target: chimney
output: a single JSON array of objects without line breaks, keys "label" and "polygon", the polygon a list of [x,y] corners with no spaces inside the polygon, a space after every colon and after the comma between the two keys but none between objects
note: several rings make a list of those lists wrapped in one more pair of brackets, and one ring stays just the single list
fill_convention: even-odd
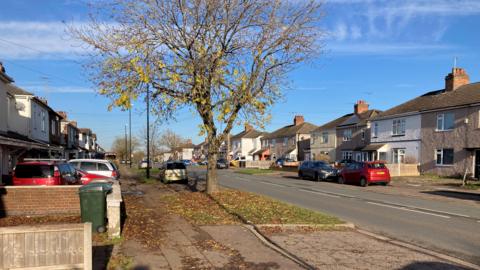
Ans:
[{"label": "chimney", "polygon": [[459,68],[456,67],[452,68],[452,72],[448,74],[445,78],[445,90],[446,92],[453,91],[462,86],[470,83],[468,74],[467,74],[463,68]]},{"label": "chimney", "polygon": [[187,141],[187,144],[192,144],[192,140],[191,139],[187,139],[186,143]]},{"label": "chimney", "polygon": [[4,67],[2,62],[0,62],[0,72],[5,74],[6,72],[5,71],[5,67]]},{"label": "chimney", "polygon": [[63,111],[59,111],[57,112],[63,119],[67,120],[67,113]]},{"label": "chimney", "polygon": [[365,102],[367,101],[362,100],[358,100],[354,106],[354,113],[357,115],[362,113],[368,111],[369,107],[369,104]]},{"label": "chimney", "polygon": [[70,123],[72,126],[77,127],[77,122],[75,121],[70,121]]},{"label": "chimney", "polygon": [[245,132],[247,132],[253,130],[253,128],[250,124],[246,123],[245,124],[244,129],[245,127]]},{"label": "chimney", "polygon": [[35,97],[46,105],[48,105],[48,100],[47,99],[43,97],[37,97],[39,96]]},{"label": "chimney", "polygon": [[304,123],[304,117],[301,115],[296,115],[294,118],[294,125],[296,126],[301,124]]}]

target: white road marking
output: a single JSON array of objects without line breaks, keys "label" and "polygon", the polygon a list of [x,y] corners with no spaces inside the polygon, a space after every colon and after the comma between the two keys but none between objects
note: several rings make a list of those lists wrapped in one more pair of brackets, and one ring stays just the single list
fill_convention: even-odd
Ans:
[{"label": "white road marking", "polygon": [[402,207],[406,207],[411,208],[428,211],[439,213],[440,213],[457,216],[468,218],[472,218],[470,216],[462,214],[455,213],[444,211],[427,208],[419,207],[411,205],[401,204],[385,202],[385,203],[394,205]]},{"label": "white road marking", "polygon": [[449,216],[441,215],[427,212],[415,210],[414,209],[410,209],[403,207],[399,207],[391,205],[380,203],[371,202],[367,202],[367,203],[380,206],[392,208],[401,210],[413,212],[429,215],[435,216],[443,218],[450,218]]},{"label": "white road marking", "polygon": [[418,184],[407,184],[407,185],[415,187],[419,187],[422,185]]},{"label": "white road marking", "polygon": [[262,183],[275,186],[284,187],[289,187],[284,185],[283,185],[269,182],[265,181],[259,181]]},{"label": "white road marking", "polygon": [[325,196],[329,197],[340,198],[340,196],[330,194],[317,191],[304,189],[298,189],[296,190],[307,192],[316,194]]}]

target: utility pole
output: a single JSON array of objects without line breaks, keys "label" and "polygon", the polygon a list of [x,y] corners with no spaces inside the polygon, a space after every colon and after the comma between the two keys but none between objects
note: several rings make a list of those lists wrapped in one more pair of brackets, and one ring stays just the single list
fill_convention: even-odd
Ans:
[{"label": "utility pole", "polygon": [[146,107],[147,119],[147,161],[146,178],[149,179],[150,177],[150,139],[149,120],[149,85],[147,85],[146,101],[147,105],[146,103],[147,109]]},{"label": "utility pole", "polygon": [[127,124],[125,124],[125,150],[124,161],[127,162],[128,151],[127,144]]},{"label": "utility pole", "polygon": [[132,137],[131,118],[131,108],[132,104],[130,104],[129,113],[129,159],[128,159],[130,164],[129,165],[131,169],[132,167]]}]

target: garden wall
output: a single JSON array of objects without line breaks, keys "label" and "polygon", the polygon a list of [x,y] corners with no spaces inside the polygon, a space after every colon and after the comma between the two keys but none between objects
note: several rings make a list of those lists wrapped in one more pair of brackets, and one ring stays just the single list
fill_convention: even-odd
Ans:
[{"label": "garden wall", "polygon": [[71,186],[10,186],[0,187],[0,216],[19,215],[29,215],[33,216],[52,215],[64,214],[73,215],[80,215],[80,206],[78,192],[79,186],[69,185]]}]

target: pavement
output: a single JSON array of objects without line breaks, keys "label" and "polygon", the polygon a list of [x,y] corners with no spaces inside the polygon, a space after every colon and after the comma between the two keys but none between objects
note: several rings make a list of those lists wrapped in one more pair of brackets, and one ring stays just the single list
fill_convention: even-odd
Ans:
[{"label": "pavement", "polygon": [[[470,199],[458,199],[437,194],[422,193],[415,195],[408,195],[416,192],[406,193],[405,189],[399,194],[395,193],[390,186],[370,186],[366,188],[348,185],[341,185],[329,182],[317,182],[302,180],[292,176],[278,174],[274,175],[247,175],[235,173],[231,170],[220,170],[219,175],[219,181],[222,186],[266,195],[296,205],[336,216],[346,221],[351,222],[363,229],[395,239],[404,241],[427,249],[446,254],[480,265],[480,235],[478,231],[480,227],[480,198],[475,196]],[[197,177],[205,172],[192,170],[191,173]]]},{"label": "pavement", "polygon": [[[122,254],[133,259],[131,269],[305,269],[293,261],[272,249],[270,245],[266,244],[265,239],[260,239],[243,225],[213,225],[199,226],[191,224],[181,217],[164,211],[160,197],[167,190],[181,192],[193,192],[183,185],[172,184],[167,187],[160,183],[153,185],[127,184],[122,184],[122,191],[128,191],[132,194],[138,194],[153,224],[158,225],[158,230],[152,237],[159,239],[159,246],[155,248],[145,246],[141,241],[129,237],[123,242],[118,250]],[[302,260],[313,269],[466,269],[445,260],[387,242],[358,232],[354,230],[328,230],[330,231],[296,232],[276,232],[264,233],[269,241],[284,250]],[[231,181],[240,181],[227,171],[221,171],[221,183],[225,185],[227,177]],[[197,170],[192,176],[198,180],[202,172]],[[276,187],[268,184],[269,187]]]}]

